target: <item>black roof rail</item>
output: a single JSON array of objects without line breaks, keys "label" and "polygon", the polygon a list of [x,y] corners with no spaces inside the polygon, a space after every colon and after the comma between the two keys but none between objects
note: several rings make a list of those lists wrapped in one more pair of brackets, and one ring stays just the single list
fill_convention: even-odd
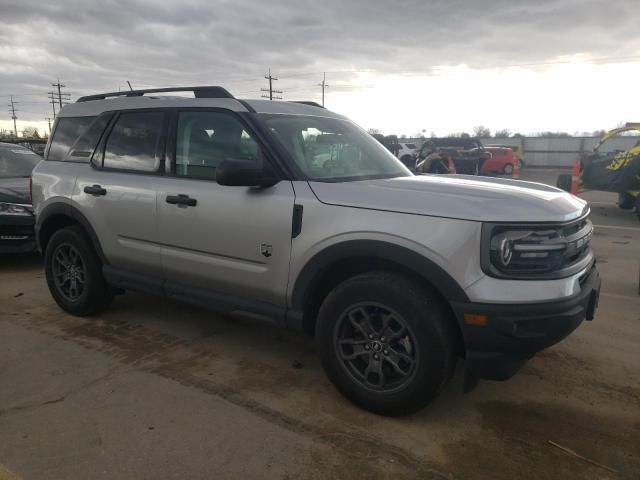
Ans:
[{"label": "black roof rail", "polygon": [[173,92],[188,92],[190,91],[194,93],[195,98],[236,98],[224,88],[219,86],[195,86],[193,87],[176,87],[136,90],[122,91],[98,94],[85,96],[78,98],[76,102],[83,102],[95,100],[103,100],[109,97],[138,97],[147,94]]},{"label": "black roof rail", "polygon": [[316,102],[312,101],[290,101],[290,103],[295,103],[307,105],[321,108],[325,108],[324,106]]}]

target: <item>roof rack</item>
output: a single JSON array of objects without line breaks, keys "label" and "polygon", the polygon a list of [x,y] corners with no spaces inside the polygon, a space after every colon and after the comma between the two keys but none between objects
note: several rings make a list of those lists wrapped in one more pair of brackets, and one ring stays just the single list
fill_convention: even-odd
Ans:
[{"label": "roof rack", "polygon": [[194,93],[195,98],[236,98],[224,88],[219,86],[195,86],[193,87],[176,87],[162,88],[138,90],[122,91],[98,94],[85,96],[78,98],[76,102],[83,102],[95,100],[103,100],[109,97],[138,97],[147,94],[173,92],[188,92],[190,91]]},{"label": "roof rack", "polygon": [[295,103],[307,105],[321,108],[325,108],[324,106],[316,102],[312,101],[290,101],[290,103]]}]

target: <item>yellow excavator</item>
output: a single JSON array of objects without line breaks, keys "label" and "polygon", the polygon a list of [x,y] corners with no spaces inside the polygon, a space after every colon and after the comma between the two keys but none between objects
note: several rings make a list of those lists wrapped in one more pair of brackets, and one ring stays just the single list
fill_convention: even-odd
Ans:
[{"label": "yellow excavator", "polygon": [[[636,131],[640,133],[640,123],[628,123],[623,127],[614,129],[606,133],[591,152],[581,156],[580,187],[585,190],[593,190],[615,192],[619,194],[618,206],[623,209],[635,209],[640,219],[640,135],[634,147],[624,151],[618,150],[601,154],[601,147],[610,139],[626,132]],[[558,177],[557,186],[562,189],[570,191],[571,175],[563,174]]]}]

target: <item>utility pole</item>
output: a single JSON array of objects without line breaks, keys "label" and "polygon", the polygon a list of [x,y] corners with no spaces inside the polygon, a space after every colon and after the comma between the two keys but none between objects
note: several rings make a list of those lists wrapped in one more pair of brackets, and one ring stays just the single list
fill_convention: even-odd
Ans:
[{"label": "utility pole", "polygon": [[59,109],[61,109],[63,105],[63,100],[65,100],[65,104],[67,100],[70,100],[70,94],[68,93],[63,93],[61,89],[66,87],[66,85],[60,83],[60,82],[59,78],[56,84],[52,84],[50,85],[56,88],[57,88],[57,94],[53,92],[54,96],[57,96],[57,98],[59,105]]},{"label": "utility pole", "polygon": [[10,104],[8,105],[10,109],[9,112],[13,121],[14,127],[14,135],[17,139],[18,136],[17,131],[17,126],[16,121],[17,119],[15,107],[15,103],[12,96],[10,96]]},{"label": "utility pole", "polygon": [[53,119],[55,120],[56,118],[56,114],[55,105],[56,103],[55,94],[54,92],[50,92],[48,93],[49,97],[49,103],[53,104],[52,105]]},{"label": "utility pole", "polygon": [[280,94],[284,93],[280,90],[273,90],[273,81],[277,81],[279,79],[272,76],[269,68],[269,73],[263,77],[269,81],[269,88],[267,89],[264,88],[260,90],[267,93],[268,91],[268,95],[262,95],[263,98],[268,98],[270,101],[275,99],[280,100],[283,98],[280,96],[274,96],[274,94]]},{"label": "utility pole", "polygon": [[49,131],[49,136],[51,136],[51,124],[52,118],[48,117],[44,118],[48,121]]},{"label": "utility pole", "polygon": [[328,83],[327,85],[326,82],[326,72],[323,72],[323,78],[322,82],[317,85],[320,86],[321,86],[322,92],[322,105],[324,108],[325,102],[325,88],[329,87]]}]

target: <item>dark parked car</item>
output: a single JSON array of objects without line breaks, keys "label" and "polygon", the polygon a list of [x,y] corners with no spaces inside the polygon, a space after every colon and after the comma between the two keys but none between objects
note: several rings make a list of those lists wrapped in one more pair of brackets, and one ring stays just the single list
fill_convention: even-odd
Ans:
[{"label": "dark parked car", "polygon": [[34,219],[31,202],[30,187],[31,172],[42,158],[27,148],[18,145],[0,142],[0,253],[13,253],[33,251],[36,247],[34,229]]}]

